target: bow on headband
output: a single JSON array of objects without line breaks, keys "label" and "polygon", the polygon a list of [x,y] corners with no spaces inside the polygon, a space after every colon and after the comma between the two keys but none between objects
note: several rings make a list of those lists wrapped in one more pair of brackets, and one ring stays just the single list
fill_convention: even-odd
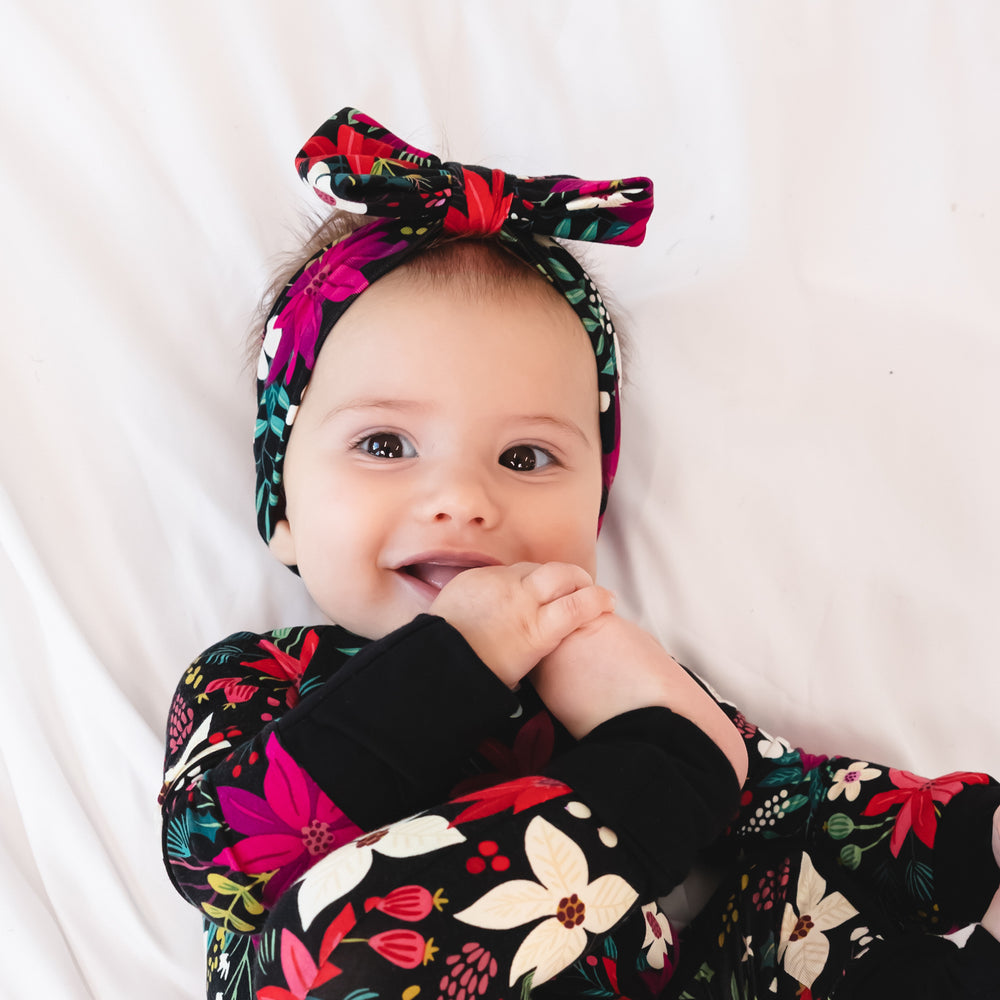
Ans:
[{"label": "bow on headband", "polygon": [[299,172],[321,199],[341,210],[378,217],[322,251],[301,267],[273,304],[265,328],[258,370],[258,409],[254,447],[256,465],[258,530],[267,542],[284,514],[281,469],[295,415],[326,335],[350,304],[374,281],[441,237],[491,238],[541,272],[568,301],[589,336],[597,364],[603,464],[602,515],[617,465],[619,440],[618,367],[614,330],[598,289],[573,255],[554,238],[632,245],[641,244],[653,203],[652,184],[646,177],[594,182],[566,175],[524,178],[483,167],[445,161],[411,146],[362,113],[347,107],[324,123],[306,143],[295,161]]},{"label": "bow on headband", "polygon": [[505,225],[511,230],[570,239],[635,246],[642,242],[652,205],[652,181],[643,177],[591,183],[570,176],[518,177],[499,170],[442,161],[435,156],[411,146],[362,113],[347,108],[329,120],[308,140],[295,161],[300,176],[326,201],[345,211],[423,221],[429,225],[442,224],[445,233],[474,237],[494,235]]}]

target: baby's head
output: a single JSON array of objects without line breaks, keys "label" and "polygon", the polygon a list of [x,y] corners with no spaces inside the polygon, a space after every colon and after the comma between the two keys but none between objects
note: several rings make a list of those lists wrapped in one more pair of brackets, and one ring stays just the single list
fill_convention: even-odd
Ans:
[{"label": "baby's head", "polygon": [[297,568],[314,600],[329,618],[363,637],[378,638],[427,610],[443,585],[466,567],[521,562],[571,562],[594,574],[596,534],[617,458],[617,375],[613,332],[596,289],[568,251],[547,237],[551,232],[637,243],[652,201],[647,188],[591,185],[569,178],[525,180],[439,161],[406,145],[364,116],[347,110],[330,120],[300,155],[300,170],[322,194],[363,199],[369,213],[396,215],[363,227],[311,260],[280,295],[268,320],[259,372],[261,393],[256,442],[259,526],[277,559]]}]

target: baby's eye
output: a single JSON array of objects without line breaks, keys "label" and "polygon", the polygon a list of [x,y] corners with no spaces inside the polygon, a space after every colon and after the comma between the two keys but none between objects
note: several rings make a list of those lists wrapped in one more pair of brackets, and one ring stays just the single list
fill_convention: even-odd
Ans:
[{"label": "baby's eye", "polygon": [[551,453],[539,447],[522,444],[511,447],[503,452],[499,459],[499,464],[516,471],[532,471],[553,464],[555,460]]},{"label": "baby's eye", "polygon": [[356,442],[353,447],[367,455],[382,459],[395,459],[415,457],[417,453],[411,442],[401,435],[388,432],[380,432],[368,435]]}]

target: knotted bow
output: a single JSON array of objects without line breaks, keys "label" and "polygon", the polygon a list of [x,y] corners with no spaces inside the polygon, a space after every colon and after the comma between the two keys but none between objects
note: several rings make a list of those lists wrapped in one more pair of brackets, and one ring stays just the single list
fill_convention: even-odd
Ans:
[{"label": "knotted bow", "polygon": [[526,178],[483,167],[444,161],[405,142],[369,117],[353,109],[344,109],[326,122],[304,146],[295,160],[299,173],[324,201],[346,211],[399,218],[430,226],[441,224],[446,233],[473,236],[495,235],[505,224],[510,230],[568,239],[635,246],[642,242],[653,205],[652,182],[645,176],[611,181],[584,181],[566,174]]},{"label": "knotted bow", "polygon": [[653,205],[652,182],[643,177],[611,181],[586,181],[566,174],[526,178],[479,166],[447,162],[410,145],[361,112],[347,107],[325,122],[306,143],[296,159],[298,172],[324,201],[343,211],[377,217],[305,263],[274,302],[265,327],[258,370],[258,414],[255,432],[258,529],[267,542],[284,512],[282,485],[283,461],[295,414],[326,336],[344,311],[370,284],[440,237],[491,238],[544,275],[569,303],[589,336],[597,362],[599,422],[603,454],[602,515],[617,465],[619,437],[618,362],[614,329],[597,287],[575,258],[556,238],[628,245],[641,244]]}]

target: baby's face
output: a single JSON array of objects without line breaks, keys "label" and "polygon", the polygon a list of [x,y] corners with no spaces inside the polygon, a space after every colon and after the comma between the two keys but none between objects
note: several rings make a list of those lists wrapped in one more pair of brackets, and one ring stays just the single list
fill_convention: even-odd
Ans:
[{"label": "baby's face", "polygon": [[594,576],[601,487],[601,462],[596,365],[589,340],[567,303],[545,289],[515,289],[479,299],[416,281],[403,270],[380,279],[349,308],[328,337],[295,420],[284,465],[286,519],[278,524],[270,548],[281,561],[296,565],[311,596],[329,619],[364,637],[379,638],[427,610],[442,586],[463,569],[483,565],[559,561],[577,564]]}]

